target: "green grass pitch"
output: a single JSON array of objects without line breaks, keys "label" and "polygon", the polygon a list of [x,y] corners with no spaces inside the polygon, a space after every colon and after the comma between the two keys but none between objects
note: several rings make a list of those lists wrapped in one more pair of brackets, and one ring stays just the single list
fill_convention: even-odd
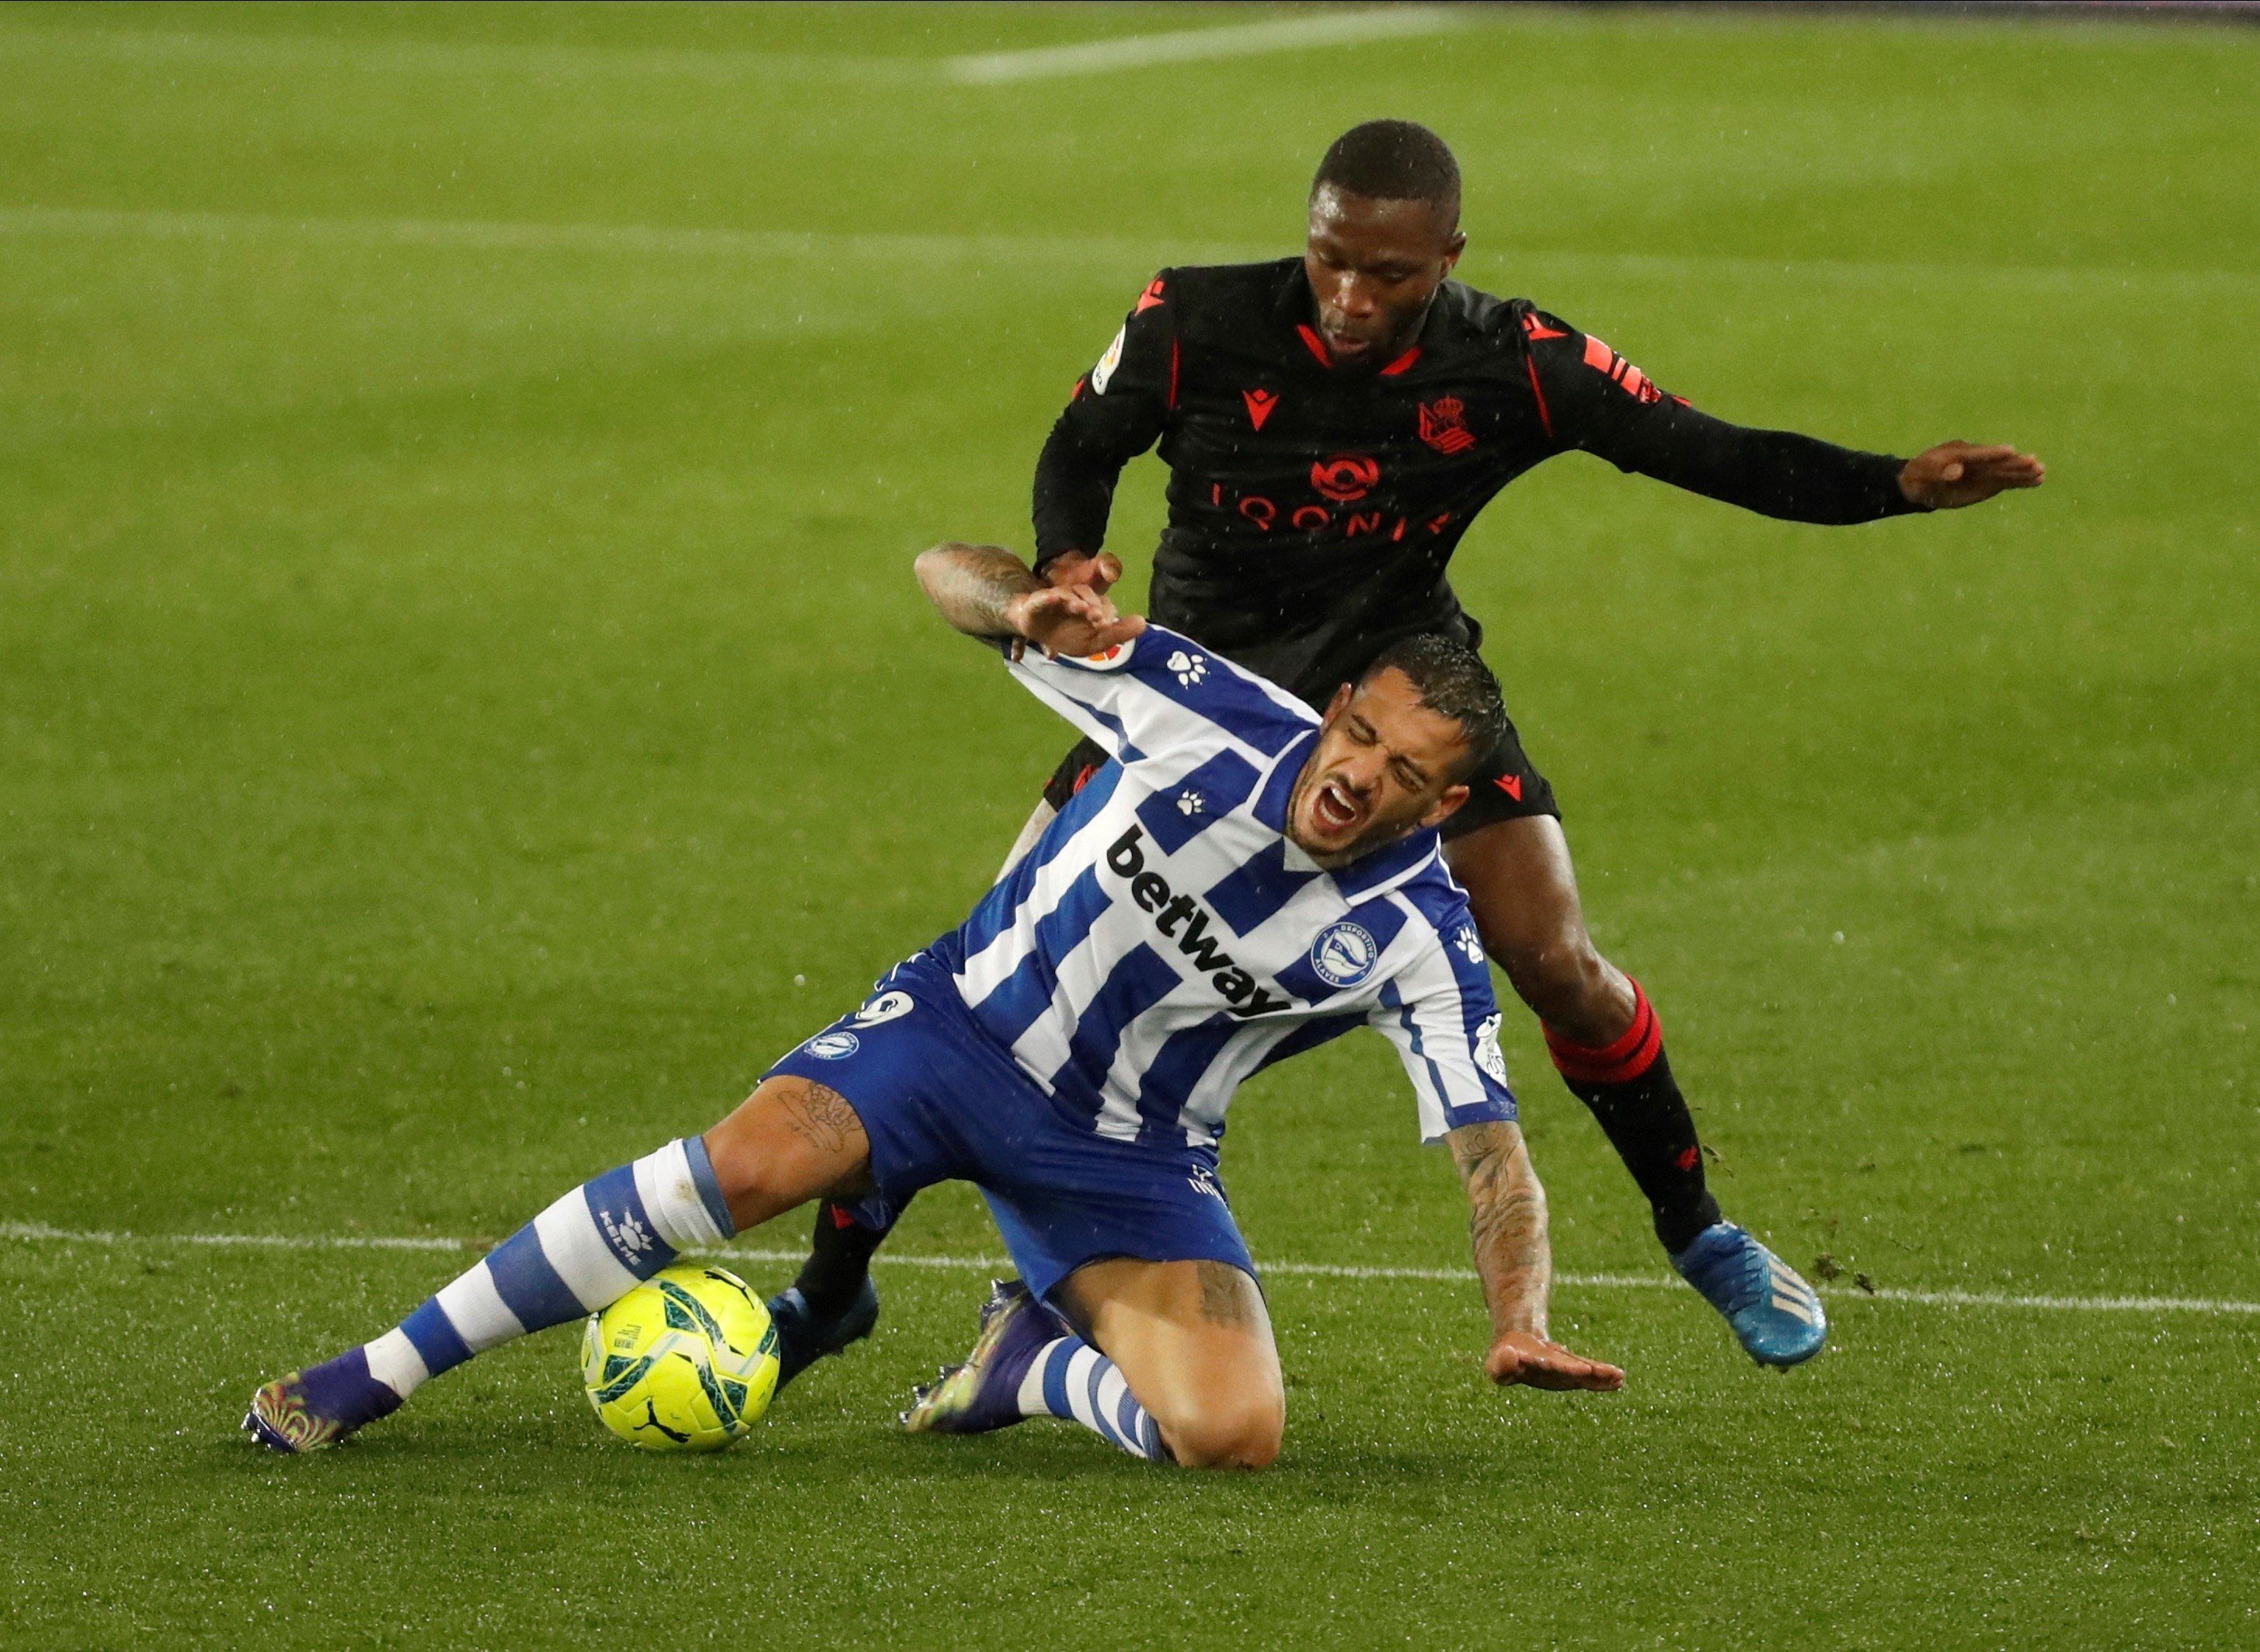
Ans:
[{"label": "green grass pitch", "polygon": [[[2243,28],[1510,10],[1402,39],[983,82],[955,76],[958,57],[1249,21],[1187,9],[64,9],[0,11],[0,1644],[13,1646],[967,1646],[2221,1647],[2260,1644],[2260,1317],[2224,1310],[2260,1297],[2260,37]],[[186,1235],[492,1241],[568,1186],[718,1115],[770,1061],[969,907],[1064,737],[918,600],[908,558],[944,535],[1024,544],[1027,473],[1050,417],[1157,265],[1291,251],[1310,167],[1334,132],[1382,112],[1427,120],[1463,157],[1474,281],[1540,299],[1720,414],[1899,451],[1954,435],[2020,441],[2051,463],[2044,491],[1957,516],[1835,531],[1769,523],[1571,458],[1513,487],[1472,533],[1455,572],[1536,756],[1560,787],[1598,937],[1656,993],[1730,1208],[1801,1264],[1836,1257],[1832,1350],[1786,1378],[1754,1370],[1687,1291],[1570,1281],[1556,1300],[1564,1339],[1629,1368],[1620,1397],[1491,1392],[1473,1285],[1281,1272],[1270,1281],[1291,1396],[1287,1456],[1260,1478],[1149,1471],[1063,1425],[966,1442],[895,1434],[902,1396],[970,1338],[977,1271],[892,1264],[876,1340],[805,1378],[740,1449],[686,1462],[620,1449],[588,1414],[561,1329],[444,1379],[354,1448],[297,1463],[258,1456],[232,1430],[256,1380],[374,1333],[467,1263],[461,1250],[183,1243]],[[1242,1100],[1224,1170],[1257,1255],[1278,1263],[1463,1268],[1463,1205],[1379,1041],[1357,1039],[1269,1074]],[[1631,1186],[1514,1015],[1512,1059],[1569,1275],[1660,1274]],[[976,1200],[950,1189],[919,1202],[897,1247],[933,1258],[996,1250]],[[1141,566],[1160,516],[1152,459],[1126,477],[1115,543]],[[1951,1293],[2212,1300],[2216,1310],[1942,1304]],[[799,1216],[746,1245],[795,1248]]]}]

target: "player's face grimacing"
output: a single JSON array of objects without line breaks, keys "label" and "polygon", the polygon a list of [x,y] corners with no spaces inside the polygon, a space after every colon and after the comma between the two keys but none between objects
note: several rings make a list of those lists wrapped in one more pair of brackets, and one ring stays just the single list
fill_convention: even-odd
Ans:
[{"label": "player's face grimacing", "polygon": [[1426,707],[1409,677],[1391,668],[1338,691],[1327,709],[1318,744],[1298,778],[1288,805],[1287,836],[1323,866],[1337,865],[1420,828],[1438,825],[1466,800],[1470,790],[1455,778],[1466,754],[1460,723]]},{"label": "player's face grimacing", "polygon": [[1456,263],[1466,241],[1451,218],[1434,204],[1421,201],[1382,199],[1351,194],[1328,183],[1315,190],[1310,201],[1305,258],[1305,273],[1316,305],[1318,330],[1335,365],[1377,367],[1399,354],[1412,338],[1438,288]]}]

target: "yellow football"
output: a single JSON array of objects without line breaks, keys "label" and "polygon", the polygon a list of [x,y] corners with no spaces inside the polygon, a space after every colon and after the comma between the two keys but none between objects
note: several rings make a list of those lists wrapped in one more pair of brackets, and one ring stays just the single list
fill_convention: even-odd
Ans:
[{"label": "yellow football", "polygon": [[590,1402],[610,1432],[640,1448],[659,1450],[707,1451],[721,1449],[745,1433],[766,1412],[778,1377],[777,1332],[763,1301],[738,1277],[719,1267],[680,1263],[665,1269],[589,1319],[582,1344],[582,1371]]}]

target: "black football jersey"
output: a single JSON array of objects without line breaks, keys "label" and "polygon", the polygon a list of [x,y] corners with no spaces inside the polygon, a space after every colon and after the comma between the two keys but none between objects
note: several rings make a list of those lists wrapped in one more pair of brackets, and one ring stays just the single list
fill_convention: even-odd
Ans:
[{"label": "black football jersey", "polygon": [[1609,346],[1521,299],[1502,300],[1453,281],[1442,284],[1413,344],[1377,368],[1336,369],[1318,330],[1301,260],[1164,270],[1144,290],[1097,366],[1076,385],[1038,465],[1034,510],[1038,559],[1100,548],[1120,467],[1157,441],[1169,472],[1167,525],[1154,559],[1152,616],[1316,701],[1408,631],[1442,629],[1476,644],[1481,630],[1461,610],[1445,574],[1451,556],[1475,515],[1507,483],[1551,455],[1571,449],[1770,515],[1813,522],[1853,523],[1910,510],[1896,486],[1902,459],[1718,421],[1662,390]]}]

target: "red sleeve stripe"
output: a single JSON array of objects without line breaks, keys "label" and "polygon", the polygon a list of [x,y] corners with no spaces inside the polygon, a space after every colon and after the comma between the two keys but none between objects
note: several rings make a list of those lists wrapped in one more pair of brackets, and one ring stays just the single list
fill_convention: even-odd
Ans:
[{"label": "red sleeve stripe", "polygon": [[1178,339],[1173,337],[1171,340],[1170,366],[1167,406],[1172,410],[1177,406],[1180,362],[1180,346]]},{"label": "red sleeve stripe", "polygon": [[1556,439],[1549,409],[1535,370],[1534,360],[1526,351],[1525,360],[1527,371],[1544,431],[1549,440]]}]

